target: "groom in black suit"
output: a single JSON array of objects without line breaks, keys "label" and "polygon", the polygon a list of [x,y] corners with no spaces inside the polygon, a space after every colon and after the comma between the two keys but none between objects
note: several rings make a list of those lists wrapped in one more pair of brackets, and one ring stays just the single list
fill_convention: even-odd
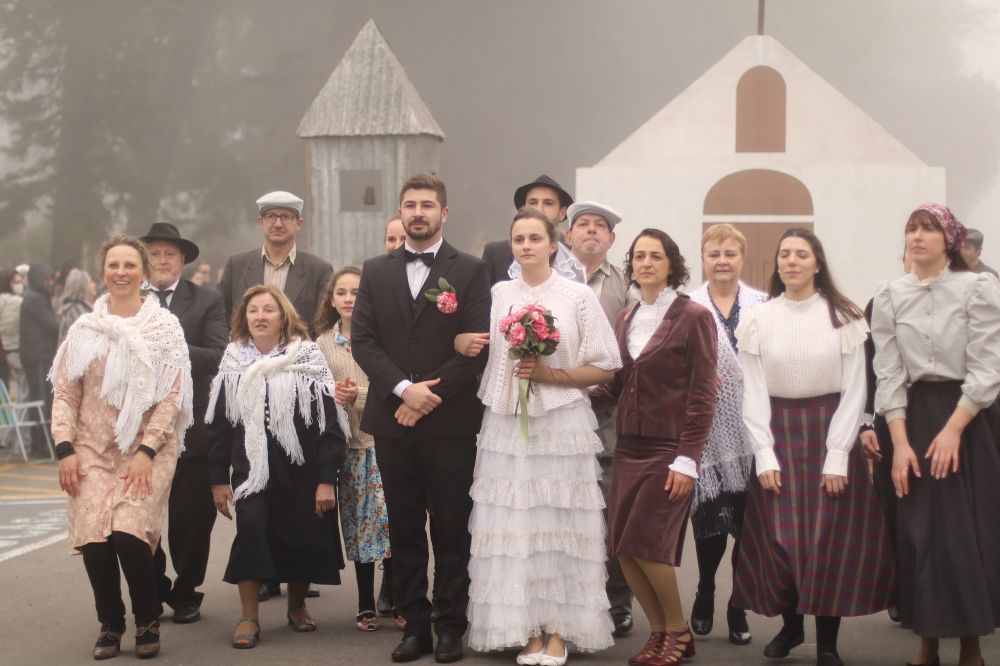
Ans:
[{"label": "groom in black suit", "polygon": [[[431,604],[427,597],[427,570],[429,555],[425,528],[428,502],[434,507],[435,528],[432,539],[438,579],[435,602],[439,614],[434,626],[439,640],[434,652],[438,663],[462,659],[462,636],[467,628],[468,568],[471,540],[467,525],[473,504],[469,495],[476,455],[475,443],[484,411],[477,397],[477,376],[484,370],[487,354],[469,358],[456,353],[453,345],[456,334],[489,330],[490,294],[485,263],[456,249],[443,240],[443,227],[448,217],[445,183],[435,175],[419,174],[409,178],[400,191],[400,211],[406,234],[405,245],[391,253],[365,261],[352,323],[352,353],[371,382],[360,429],[373,435],[388,508],[393,556],[393,594],[401,615],[407,619],[404,639],[392,653],[393,662],[411,661],[432,651]],[[446,290],[453,289],[457,306],[452,312],[448,302],[436,303],[427,299],[428,290],[440,288],[439,278],[447,280]]]}]

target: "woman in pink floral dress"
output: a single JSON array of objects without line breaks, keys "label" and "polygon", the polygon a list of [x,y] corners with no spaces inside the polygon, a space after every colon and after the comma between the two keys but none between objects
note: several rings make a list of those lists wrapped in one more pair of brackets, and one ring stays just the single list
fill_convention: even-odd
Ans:
[{"label": "woman in pink floral dress", "polygon": [[141,657],[153,657],[159,650],[159,602],[155,583],[153,552],[159,540],[175,466],[184,431],[192,423],[192,388],[188,353],[180,323],[154,299],[142,297],[141,285],[148,273],[149,259],[144,245],[135,238],[117,235],[104,244],[99,258],[108,293],[96,301],[93,312],[83,315],[73,324],[58,351],[50,374],[54,389],[52,431],[58,457],[61,487],[68,493],[69,543],[72,551],[81,553],[94,593],[101,630],[93,652],[95,660],[116,656],[125,627],[125,609],[120,592],[120,571],[128,583],[136,627],[135,653]]}]

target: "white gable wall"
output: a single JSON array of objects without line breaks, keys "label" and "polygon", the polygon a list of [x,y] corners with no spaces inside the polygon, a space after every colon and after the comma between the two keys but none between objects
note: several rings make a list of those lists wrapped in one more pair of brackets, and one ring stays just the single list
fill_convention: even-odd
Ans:
[{"label": "white gable wall", "polygon": [[[879,281],[899,275],[903,226],[911,209],[923,201],[945,201],[945,174],[942,168],[928,167],[879,125],[771,37],[749,37],[593,167],[577,169],[576,197],[604,202],[624,214],[610,257],[620,262],[634,235],[645,226],[658,226],[676,239],[690,267],[693,288],[700,281],[701,267],[699,253],[702,222],[724,220],[703,215],[704,198],[714,183],[732,172],[755,168],[772,169],[790,174],[804,183],[813,197],[815,230],[824,244],[835,275],[845,292],[863,306]],[[747,70],[758,65],[772,66],[785,78],[787,89],[786,153],[735,153],[735,99],[738,80]],[[794,219],[767,216],[740,218],[743,222]]]}]

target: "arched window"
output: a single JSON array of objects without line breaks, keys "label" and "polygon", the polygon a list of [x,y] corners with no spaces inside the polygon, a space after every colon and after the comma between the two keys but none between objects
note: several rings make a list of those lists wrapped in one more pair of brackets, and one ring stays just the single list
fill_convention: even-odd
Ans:
[{"label": "arched window", "polygon": [[782,76],[775,69],[765,66],[757,66],[744,73],[737,86],[736,105],[736,152],[784,152],[786,143],[786,85]]},{"label": "arched window", "polygon": [[706,195],[704,205],[704,215],[813,215],[813,203],[807,187],[795,177],[781,172],[765,169],[750,169],[729,174],[716,182]]}]

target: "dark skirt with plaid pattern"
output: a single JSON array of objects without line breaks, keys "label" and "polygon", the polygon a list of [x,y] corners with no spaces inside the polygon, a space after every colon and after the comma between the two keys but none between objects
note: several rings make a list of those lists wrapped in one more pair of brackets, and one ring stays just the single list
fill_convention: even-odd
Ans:
[{"label": "dark skirt with plaid pattern", "polygon": [[950,638],[991,634],[1000,624],[1000,420],[1000,407],[995,403],[982,411],[964,428],[960,448],[959,471],[937,480],[931,476],[927,450],[954,411],[962,394],[961,381],[929,382],[917,381],[908,390],[907,431],[910,443],[920,463],[921,479],[910,475],[908,495],[898,501],[897,526],[900,589],[899,608],[902,625],[927,638]]},{"label": "dark skirt with plaid pattern", "polygon": [[849,456],[848,483],[842,496],[832,498],[820,487],[830,421],[839,403],[839,394],[802,399],[771,398],[771,428],[775,441],[774,450],[780,465],[781,483],[780,493],[765,492],[754,471],[750,479],[740,555],[734,579],[733,605],[771,617],[794,608],[800,614],[837,617],[867,615],[887,608],[893,603],[896,587],[894,553],[860,444],[855,444]]}]

